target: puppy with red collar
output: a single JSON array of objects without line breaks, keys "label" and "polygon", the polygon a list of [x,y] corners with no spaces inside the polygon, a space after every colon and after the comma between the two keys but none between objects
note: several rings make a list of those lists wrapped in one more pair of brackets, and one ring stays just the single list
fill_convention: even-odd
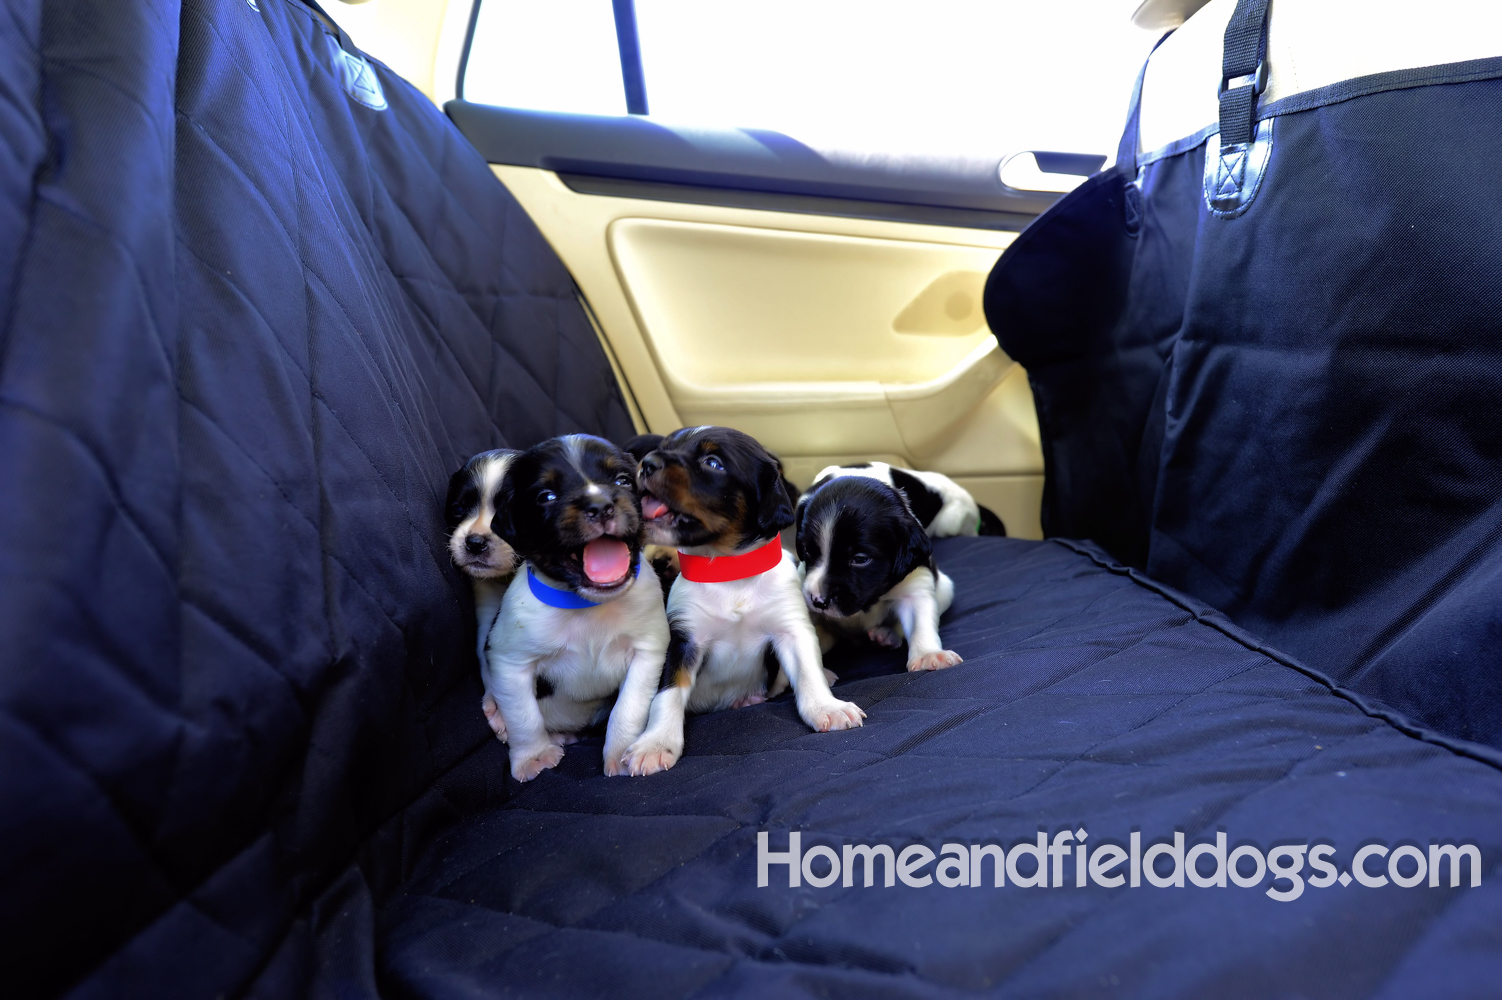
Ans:
[{"label": "puppy with red collar", "polygon": [[496,532],[526,561],[507,589],[485,649],[484,684],[498,706],[510,747],[511,773],[523,782],[558,764],[571,735],[608,718],[604,748],[604,773],[619,774],[627,748],[645,726],[669,642],[661,590],[649,570],[639,582],[641,513],[634,485],[635,461],[608,441],[587,435],[571,435],[542,442],[515,457],[504,479],[497,505]]},{"label": "puppy with red collar", "polygon": [[[511,449],[497,449],[473,455],[450,479],[445,506],[445,519],[449,532],[449,550],[453,563],[471,579],[474,594],[477,624],[477,656],[483,666],[488,635],[501,607],[503,598],[519,560],[515,551],[493,531],[497,499],[507,472],[519,451]],[[506,730],[494,698],[488,693],[482,698],[482,710],[498,738],[505,742]]]},{"label": "puppy with red collar", "polygon": [[772,652],[793,689],[800,718],[817,731],[836,731],[862,725],[865,714],[857,705],[834,697],[824,670],[818,640],[802,596],[795,560],[782,549],[778,533],[793,523],[793,510],[778,461],[748,435],[726,427],[698,427],[675,431],[642,457],[638,471],[647,542],[679,550],[681,574],[672,584],[667,607],[671,638],[647,729],[625,750],[624,765],[635,776],[671,768],[682,754],[685,713],[738,707],[764,700],[768,691],[768,651]]}]

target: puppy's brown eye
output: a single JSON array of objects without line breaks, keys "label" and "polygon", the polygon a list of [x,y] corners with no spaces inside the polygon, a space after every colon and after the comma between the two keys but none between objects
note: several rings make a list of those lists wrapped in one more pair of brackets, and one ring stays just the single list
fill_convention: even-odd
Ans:
[{"label": "puppy's brown eye", "polygon": [[863,553],[856,553],[850,557],[849,564],[852,568],[863,568],[870,565],[872,561],[870,556]]},{"label": "puppy's brown eye", "polygon": [[537,496],[537,502],[541,505],[546,505],[556,500],[556,495],[553,491],[547,490],[541,490]]},{"label": "puppy's brown eye", "polygon": [[704,467],[716,472],[724,472],[724,467],[719,458],[713,455],[708,455],[701,460]]},{"label": "puppy's brown eye", "polygon": [[623,473],[616,476],[615,481],[616,485],[626,488],[630,488],[634,486],[634,481],[630,475]]}]

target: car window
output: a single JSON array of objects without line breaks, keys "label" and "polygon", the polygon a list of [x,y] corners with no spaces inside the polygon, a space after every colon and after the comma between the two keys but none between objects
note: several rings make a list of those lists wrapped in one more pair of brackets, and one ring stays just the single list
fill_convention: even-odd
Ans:
[{"label": "car window", "polygon": [[[1130,24],[1131,0],[928,0],[905,2],[842,0],[760,0],[755,4],[705,0],[636,0],[633,8],[650,117],[673,123],[777,130],[815,146],[886,154],[997,155],[1031,149],[1113,154],[1123,123],[1132,81],[1157,36]],[[466,66],[462,95],[470,101],[552,111],[622,115],[627,113],[615,14],[634,5],[606,0],[481,0]]]}]

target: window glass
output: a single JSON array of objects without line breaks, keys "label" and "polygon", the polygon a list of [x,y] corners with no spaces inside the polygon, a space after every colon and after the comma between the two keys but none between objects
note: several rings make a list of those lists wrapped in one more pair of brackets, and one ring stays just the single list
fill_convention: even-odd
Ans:
[{"label": "window glass", "polygon": [[[1114,154],[1133,80],[1156,36],[1129,23],[1134,0],[760,0],[635,0],[648,102],[653,117],[670,123],[762,128],[780,131],[822,149],[994,157],[1026,148]],[[467,99],[515,106],[619,114],[626,110],[609,0],[549,0],[545,3],[483,0],[466,83]]]},{"label": "window glass", "polygon": [[466,67],[464,97],[470,101],[541,110],[613,115],[627,114],[611,1],[607,0],[482,0]]}]

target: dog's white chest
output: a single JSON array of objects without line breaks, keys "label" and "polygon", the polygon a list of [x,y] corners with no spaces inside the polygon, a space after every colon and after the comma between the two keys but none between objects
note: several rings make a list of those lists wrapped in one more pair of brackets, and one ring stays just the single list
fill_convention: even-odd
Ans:
[{"label": "dog's white chest", "polygon": [[633,636],[610,618],[618,617],[612,605],[587,610],[555,612],[547,630],[556,640],[556,645],[537,660],[537,675],[547,680],[560,692],[580,699],[604,697],[618,688],[630,664],[634,650]]},{"label": "dog's white chest", "polygon": [[764,689],[767,682],[767,656],[769,644],[800,626],[811,630],[798,586],[796,568],[786,555],[781,563],[765,573],[747,579],[717,583],[699,583],[681,578],[675,584],[668,604],[674,619],[686,626],[694,642],[705,651],[689,706],[694,712],[726,707],[741,697]]}]

